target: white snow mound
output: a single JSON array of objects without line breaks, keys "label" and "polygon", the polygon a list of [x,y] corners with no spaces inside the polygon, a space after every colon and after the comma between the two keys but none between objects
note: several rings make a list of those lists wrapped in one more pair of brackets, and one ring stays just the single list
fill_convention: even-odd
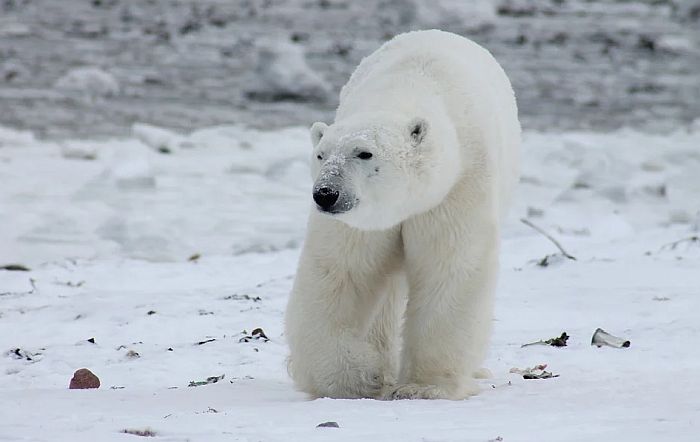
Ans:
[{"label": "white snow mound", "polygon": [[325,101],[328,97],[332,87],[315,71],[307,63],[304,51],[301,46],[282,41],[260,43],[258,48],[257,63],[252,87],[246,92],[253,98],[268,101],[291,100],[310,101]]},{"label": "white snow mound", "polygon": [[60,90],[80,93],[87,96],[94,97],[109,97],[118,95],[120,91],[119,83],[112,74],[98,67],[81,67],[70,70],[56,81],[55,87]]}]

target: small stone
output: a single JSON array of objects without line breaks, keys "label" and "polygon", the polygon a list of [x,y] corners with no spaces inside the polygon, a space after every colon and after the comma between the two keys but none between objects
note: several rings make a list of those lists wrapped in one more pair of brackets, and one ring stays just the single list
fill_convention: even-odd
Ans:
[{"label": "small stone", "polygon": [[333,421],[327,421],[329,422],[324,422],[317,425],[317,428],[340,428],[338,423]]},{"label": "small stone", "polygon": [[259,339],[263,339],[266,341],[270,340],[269,339],[264,332],[262,328],[257,328],[253,330],[251,334],[254,338]]},{"label": "small stone", "polygon": [[73,376],[70,382],[69,389],[95,389],[100,387],[100,381],[98,377],[89,370],[85,368],[83,368],[76,371]]},{"label": "small stone", "polygon": [[19,264],[9,264],[1,266],[0,265],[0,270],[15,271],[30,271],[30,269],[23,265]]}]

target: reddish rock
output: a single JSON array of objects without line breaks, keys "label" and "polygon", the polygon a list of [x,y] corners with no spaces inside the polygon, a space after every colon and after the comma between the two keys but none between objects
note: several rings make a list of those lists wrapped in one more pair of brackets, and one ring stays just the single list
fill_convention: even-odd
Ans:
[{"label": "reddish rock", "polygon": [[76,371],[73,376],[70,382],[69,389],[94,389],[100,387],[100,381],[98,377],[89,370],[85,368],[83,368]]}]

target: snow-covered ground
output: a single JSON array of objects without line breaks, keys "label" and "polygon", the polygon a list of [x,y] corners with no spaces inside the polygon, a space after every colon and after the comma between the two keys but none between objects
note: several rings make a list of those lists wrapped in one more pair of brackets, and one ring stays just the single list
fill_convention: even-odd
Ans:
[{"label": "snow-covered ground", "polygon": [[[308,136],[304,127],[265,132],[224,125],[180,134],[138,123],[129,138],[97,141],[42,141],[27,133],[0,127],[0,265],[23,264],[31,271],[0,271],[0,440],[35,441],[88,441],[135,440],[123,430],[152,430],[156,440],[183,441],[592,441],[695,441],[700,433],[700,353],[700,240],[700,128],[684,128],[658,136],[625,129],[607,134],[526,132],[523,150],[523,171],[518,202],[506,229],[492,349],[486,365],[493,373],[479,396],[461,402],[437,401],[309,400],[294,389],[286,373],[282,318],[309,209]],[[549,240],[517,220],[525,217],[557,238],[576,261],[552,258],[545,268],[536,263],[557,250]],[[591,348],[591,334],[599,327],[631,341],[630,349]],[[67,390],[73,371],[86,366],[102,380],[99,390]],[[528,381],[508,370],[544,363],[558,378]],[[520,345],[560,335],[564,330],[571,336],[567,348]],[[223,375],[217,383],[188,388],[188,383]],[[269,339],[240,340],[261,327]],[[327,420],[337,422],[340,428],[315,428]]]}]

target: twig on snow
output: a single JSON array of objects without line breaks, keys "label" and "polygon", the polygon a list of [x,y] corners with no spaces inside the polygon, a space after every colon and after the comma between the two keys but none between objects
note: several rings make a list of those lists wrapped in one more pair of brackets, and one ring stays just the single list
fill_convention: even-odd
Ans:
[{"label": "twig on snow", "polygon": [[520,221],[524,224],[530,227],[544,236],[548,239],[558,248],[562,255],[571,260],[576,260],[576,258],[567,252],[561,245],[558,241],[541,228],[536,225],[530,221],[524,218],[521,218]]},{"label": "twig on snow", "polygon": [[686,243],[690,244],[699,243],[700,245],[700,236],[690,236],[692,237],[685,238],[666,244],[661,247],[659,251],[670,250],[674,250],[681,244]]},{"label": "twig on snow", "polygon": [[562,347],[567,346],[567,342],[570,336],[564,331],[559,337],[552,338],[547,340],[541,340],[534,342],[528,343],[521,345],[521,348],[537,345],[547,345],[557,347]]},{"label": "twig on snow", "polygon": [[33,294],[37,289],[36,285],[36,281],[32,278],[29,278],[29,283],[31,287],[32,288],[28,291],[22,292],[0,292],[0,296],[21,296]]}]

